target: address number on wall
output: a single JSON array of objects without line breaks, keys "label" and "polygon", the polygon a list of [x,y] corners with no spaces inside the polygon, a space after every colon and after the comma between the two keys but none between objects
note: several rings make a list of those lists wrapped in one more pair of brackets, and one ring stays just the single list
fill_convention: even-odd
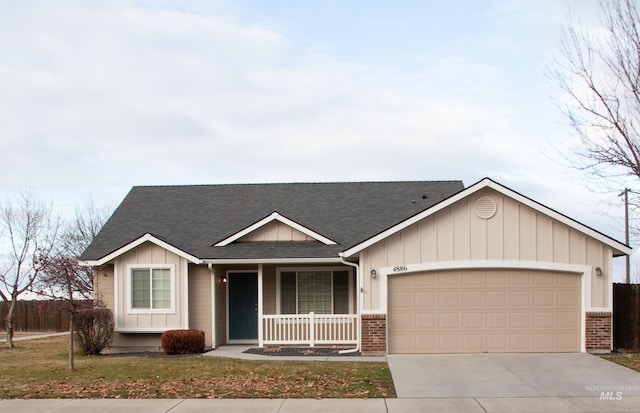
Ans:
[{"label": "address number on wall", "polygon": [[401,266],[397,266],[393,267],[393,272],[397,273],[400,272],[404,272],[408,271],[408,269],[406,265],[399,265]]}]

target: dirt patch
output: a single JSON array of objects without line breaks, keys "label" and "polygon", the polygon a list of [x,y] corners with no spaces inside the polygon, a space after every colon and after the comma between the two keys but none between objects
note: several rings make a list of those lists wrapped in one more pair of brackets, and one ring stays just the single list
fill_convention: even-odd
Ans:
[{"label": "dirt patch", "polygon": [[250,348],[243,353],[273,356],[286,356],[290,357],[301,356],[315,357],[338,356],[359,356],[361,352],[354,352],[343,354],[339,352],[349,348],[334,348],[316,347],[312,348],[308,347],[283,347],[271,346],[273,347],[255,348]]}]

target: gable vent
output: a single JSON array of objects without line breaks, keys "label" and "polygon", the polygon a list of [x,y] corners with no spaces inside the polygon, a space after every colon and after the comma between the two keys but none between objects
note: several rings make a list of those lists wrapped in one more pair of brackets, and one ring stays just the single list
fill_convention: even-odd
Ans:
[{"label": "gable vent", "polygon": [[497,206],[495,201],[491,198],[487,196],[482,196],[475,202],[474,207],[474,211],[477,216],[482,219],[487,219],[492,218],[495,214],[497,210]]}]

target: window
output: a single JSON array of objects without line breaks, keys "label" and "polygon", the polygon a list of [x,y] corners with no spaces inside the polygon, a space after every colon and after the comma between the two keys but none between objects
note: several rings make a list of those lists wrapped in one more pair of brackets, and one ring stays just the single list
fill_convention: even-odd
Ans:
[{"label": "window", "polygon": [[280,275],[280,314],[305,314],[312,312],[319,314],[348,314],[350,307],[349,303],[350,291],[349,270],[281,270]]},{"label": "window", "polygon": [[145,267],[130,268],[130,292],[131,296],[130,307],[133,310],[170,310],[174,307],[172,302],[174,285],[172,268],[164,267],[153,268]]}]

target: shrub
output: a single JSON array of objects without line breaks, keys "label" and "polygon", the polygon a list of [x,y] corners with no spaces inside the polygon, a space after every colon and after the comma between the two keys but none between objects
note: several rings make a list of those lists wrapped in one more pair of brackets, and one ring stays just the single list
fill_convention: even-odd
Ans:
[{"label": "shrub", "polygon": [[165,354],[181,354],[204,353],[205,339],[204,331],[196,330],[168,330],[163,333],[161,337],[162,346]]},{"label": "shrub", "polygon": [[112,311],[107,308],[96,307],[79,310],[75,315],[74,320],[74,330],[76,342],[85,355],[98,355],[105,347],[109,345],[112,339],[114,328],[114,320]]}]

